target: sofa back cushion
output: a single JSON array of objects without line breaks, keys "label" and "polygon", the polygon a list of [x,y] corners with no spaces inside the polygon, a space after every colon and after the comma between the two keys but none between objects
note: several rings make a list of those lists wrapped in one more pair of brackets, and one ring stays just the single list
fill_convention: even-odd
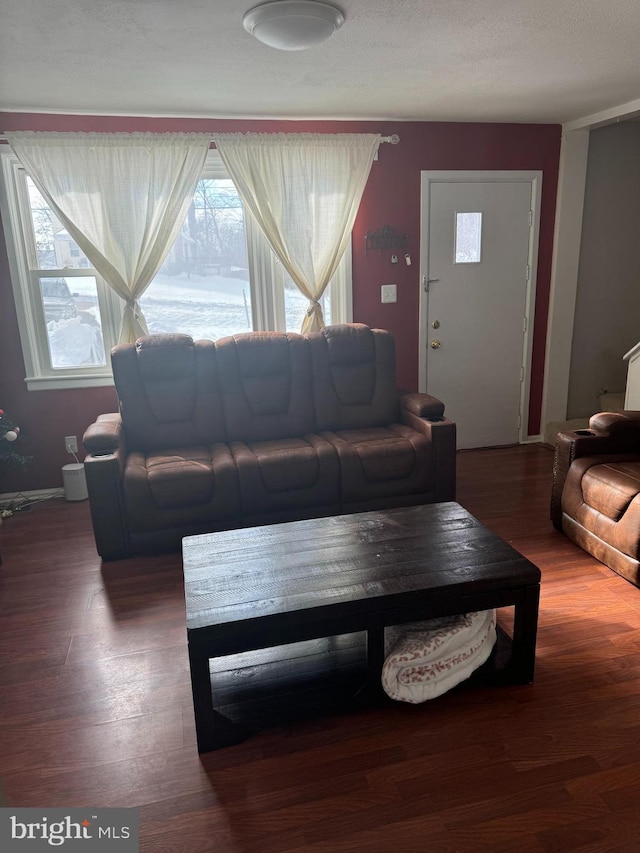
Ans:
[{"label": "sofa back cushion", "polygon": [[215,346],[211,341],[194,341],[190,336],[179,334],[162,334],[140,338],[135,344],[120,344],[112,350],[112,367],[128,448],[132,450],[149,451],[178,447],[205,445],[226,440],[226,435],[220,395]]},{"label": "sofa back cushion", "polygon": [[311,385],[312,377],[309,345],[307,339],[298,334],[270,332],[253,332],[224,338],[216,342],[216,347],[227,432],[231,440],[250,442],[297,437],[315,431]]},{"label": "sofa back cushion", "polygon": [[399,405],[395,373],[395,344],[390,332],[371,328],[362,324],[328,326],[320,332],[308,335],[312,355],[314,402],[318,430],[354,429],[387,425],[399,421]]}]

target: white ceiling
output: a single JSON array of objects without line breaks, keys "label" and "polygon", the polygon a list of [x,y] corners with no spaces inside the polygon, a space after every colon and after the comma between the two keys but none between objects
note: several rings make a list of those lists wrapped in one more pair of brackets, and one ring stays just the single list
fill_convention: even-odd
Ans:
[{"label": "white ceiling", "polygon": [[321,47],[301,52],[279,52],[257,42],[242,28],[242,16],[257,0],[15,0],[3,3],[0,30],[0,110],[11,111],[184,116],[546,122],[567,122],[640,98],[640,2],[636,0],[334,0],[347,16],[342,29]]}]

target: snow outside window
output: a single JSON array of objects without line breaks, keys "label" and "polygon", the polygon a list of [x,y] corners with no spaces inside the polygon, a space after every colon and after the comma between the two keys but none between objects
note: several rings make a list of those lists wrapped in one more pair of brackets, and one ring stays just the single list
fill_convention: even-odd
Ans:
[{"label": "snow outside window", "polygon": [[[253,330],[300,331],[308,303],[290,279],[242,205],[216,151],[211,151],[182,229],[157,275],[140,300],[150,333],[177,332],[191,335],[195,339],[212,339]],[[29,389],[112,384],[108,354],[116,342],[123,302],[108,288],[64,228],[12,153],[2,154],[3,191],[1,201]],[[351,321],[351,258],[348,250],[322,300],[326,324]]]}]

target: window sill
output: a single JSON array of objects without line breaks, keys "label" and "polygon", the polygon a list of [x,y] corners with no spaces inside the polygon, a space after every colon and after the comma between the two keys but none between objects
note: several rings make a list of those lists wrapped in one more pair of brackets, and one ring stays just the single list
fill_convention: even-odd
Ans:
[{"label": "window sill", "polygon": [[29,391],[54,390],[74,388],[97,387],[113,386],[114,382],[111,374],[107,375],[103,374],[84,374],[80,375],[66,374],[64,376],[26,377],[25,381]]}]

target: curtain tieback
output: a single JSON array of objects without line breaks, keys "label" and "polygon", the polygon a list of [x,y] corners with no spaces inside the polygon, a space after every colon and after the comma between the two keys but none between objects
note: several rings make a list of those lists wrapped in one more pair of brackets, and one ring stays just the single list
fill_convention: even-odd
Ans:
[{"label": "curtain tieback", "polygon": [[306,315],[310,317],[311,316],[316,313],[320,310],[319,300],[315,299],[311,299],[309,305],[308,309],[307,307]]},{"label": "curtain tieback", "polygon": [[131,309],[136,319],[138,319],[139,315],[140,307],[137,299],[131,297],[125,299],[125,303],[127,308]]}]

